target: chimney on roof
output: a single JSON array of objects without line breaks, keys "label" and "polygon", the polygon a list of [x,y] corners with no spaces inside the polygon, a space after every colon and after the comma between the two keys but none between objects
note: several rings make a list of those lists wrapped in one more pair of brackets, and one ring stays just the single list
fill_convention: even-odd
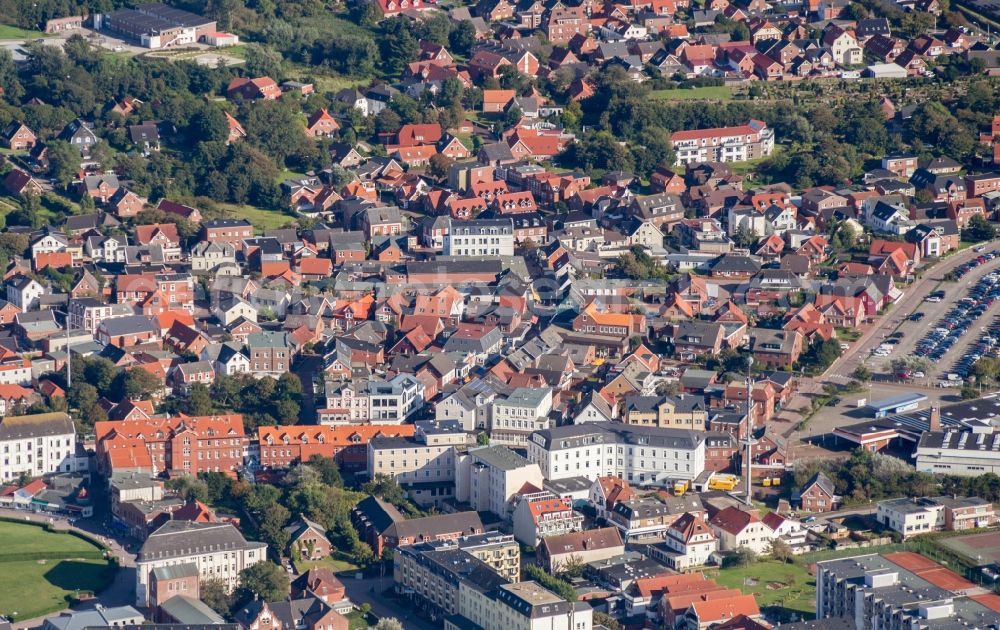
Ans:
[{"label": "chimney on roof", "polygon": [[940,431],[941,427],[940,408],[937,406],[930,407],[929,424],[929,431]]}]

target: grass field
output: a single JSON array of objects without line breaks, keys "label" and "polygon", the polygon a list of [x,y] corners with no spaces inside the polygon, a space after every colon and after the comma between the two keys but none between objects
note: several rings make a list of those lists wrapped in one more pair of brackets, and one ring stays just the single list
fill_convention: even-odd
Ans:
[{"label": "grass field", "polygon": [[351,562],[343,559],[338,559],[331,557],[327,557],[317,561],[295,561],[295,567],[299,573],[303,573],[313,568],[319,567],[328,569],[334,573],[345,572],[350,572],[358,570],[358,566]]},{"label": "grass field", "polygon": [[47,35],[39,31],[31,31],[22,29],[17,27],[4,24],[0,24],[0,40],[13,39],[30,39],[34,38],[47,37]]},{"label": "grass field", "polygon": [[227,218],[243,218],[251,222],[258,231],[262,231],[270,229],[276,229],[294,221],[294,217],[279,211],[265,209],[252,206],[244,206],[219,202],[215,202],[215,205],[224,210]]},{"label": "grass field", "polygon": [[685,89],[675,89],[655,90],[651,92],[651,96],[656,99],[665,100],[728,100],[732,99],[732,88],[725,86],[708,86],[704,87]]},{"label": "grass field", "polygon": [[101,550],[88,542],[68,534],[48,532],[38,526],[0,521],[0,539],[5,543],[0,550],[0,614],[11,616],[16,613],[15,621],[29,619],[66,608],[72,597],[81,592],[101,592],[113,578],[115,570],[103,559]]},{"label": "grass field", "polygon": [[759,561],[744,567],[735,567],[719,570],[714,578],[717,583],[726,587],[739,589],[748,594],[753,593],[761,609],[769,608],[773,614],[786,617],[813,618],[815,611],[815,579],[802,564],[787,564],[774,561]]},{"label": "grass field", "polygon": [[373,624],[357,609],[346,615],[349,623],[349,630],[359,630],[371,627]]}]

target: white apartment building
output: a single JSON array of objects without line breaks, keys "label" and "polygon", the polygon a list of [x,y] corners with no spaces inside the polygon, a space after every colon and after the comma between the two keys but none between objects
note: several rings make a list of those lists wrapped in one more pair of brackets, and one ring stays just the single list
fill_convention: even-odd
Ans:
[{"label": "white apartment building", "polygon": [[546,491],[522,495],[513,512],[512,518],[514,538],[531,547],[537,547],[540,541],[548,536],[559,535],[581,530],[583,526],[583,515],[574,511],[571,499],[557,497]]},{"label": "white apartment building", "polygon": [[370,479],[379,473],[394,477],[400,485],[409,491],[412,499],[422,505],[436,505],[454,495],[450,486],[455,480],[457,455],[474,443],[473,435],[465,432],[457,422],[443,422],[427,421],[416,423],[414,437],[395,437],[377,436],[368,441],[367,471]]},{"label": "white apartment building", "polygon": [[369,401],[369,421],[373,424],[401,424],[424,405],[424,385],[411,374],[400,374],[388,381],[369,381],[366,390]]},{"label": "white apartment building", "polygon": [[492,256],[514,256],[514,234],[513,223],[511,219],[477,219],[459,221],[453,220],[449,221],[448,231],[444,238],[444,254],[448,256],[481,257]]},{"label": "white apartment building", "polygon": [[548,388],[534,388],[518,387],[508,397],[495,400],[493,405],[490,435],[492,441],[497,443],[518,446],[524,446],[532,432],[549,428],[550,424],[548,416],[552,409],[552,391]]},{"label": "white apartment building", "polygon": [[944,526],[944,506],[916,501],[910,497],[895,499],[878,502],[876,515],[879,523],[901,534],[904,539],[914,536],[941,530]]},{"label": "white apartment building", "polygon": [[688,164],[713,161],[718,162],[731,162],[746,161],[770,155],[774,148],[774,131],[761,121],[751,120],[747,124],[734,127],[679,131],[671,134],[671,141],[676,157],[675,166],[683,166]]},{"label": "white apartment building", "polygon": [[587,602],[568,602],[533,581],[505,584],[495,588],[484,587],[469,580],[462,580],[459,587],[459,612],[457,617],[445,618],[444,630],[466,630],[470,621],[483,630],[593,630],[593,608]]},{"label": "white apartment building", "polygon": [[267,560],[267,543],[246,541],[232,523],[200,523],[185,521],[168,521],[148,537],[139,550],[136,560],[136,605],[141,607],[150,604],[150,575],[155,568],[191,564],[196,566],[201,581],[220,578],[227,585],[229,593],[239,585],[239,573],[245,568]]},{"label": "white apartment building", "polygon": [[435,407],[435,420],[454,420],[459,422],[466,431],[473,431],[479,429],[488,429],[492,418],[493,402],[498,395],[488,381],[476,378],[440,402]]},{"label": "white apartment building", "polygon": [[1000,625],[1000,614],[986,605],[969,597],[962,579],[954,588],[947,588],[949,580],[948,575],[942,576],[945,582],[935,580],[936,584],[925,579],[927,571],[916,573],[907,568],[914,566],[901,560],[897,563],[892,554],[882,555],[870,554],[818,562],[816,566],[816,600],[815,613],[818,620],[844,616],[856,630],[900,630],[912,628],[985,628]]},{"label": "white apartment building", "polygon": [[7,301],[13,304],[23,311],[28,311],[35,307],[38,303],[40,298],[47,293],[46,288],[34,279],[27,276],[17,276],[9,280],[6,285],[6,297]]},{"label": "white apartment building", "polygon": [[509,501],[527,483],[542,489],[545,479],[539,466],[506,447],[494,445],[471,449],[466,453],[460,454],[456,460],[455,485],[455,499],[460,502],[468,503],[473,510],[491,512],[505,519],[509,516]]},{"label": "white apartment building", "polygon": [[72,329],[83,330],[93,335],[102,321],[117,317],[124,317],[134,315],[133,309],[128,304],[110,304],[104,303],[94,298],[83,297],[71,299],[68,306],[69,322]]},{"label": "white apartment building", "polygon": [[976,497],[953,497],[941,496],[916,498],[906,497],[882,501],[878,503],[876,517],[880,524],[901,534],[904,540],[917,535],[940,531],[958,531],[993,526],[997,520],[992,502]]},{"label": "white apartment building", "polygon": [[78,472],[87,470],[87,456],[77,457],[75,427],[70,415],[60,412],[20,416],[8,416],[0,420],[0,479],[5,482],[19,478],[22,474],[33,477],[60,472]]},{"label": "white apartment building", "polygon": [[530,437],[527,444],[528,460],[538,464],[547,480],[555,480],[581,476],[593,480],[606,476],[618,477],[639,485],[662,485],[679,480],[694,480],[705,468],[705,433],[682,429],[639,426],[600,422],[580,425],[568,425],[535,432]]},{"label": "white apartment building", "polygon": [[338,381],[327,381],[325,385],[326,395],[326,408],[318,410],[318,419],[320,424],[329,425],[340,425],[366,423],[369,419],[369,398],[364,384],[346,383]]}]

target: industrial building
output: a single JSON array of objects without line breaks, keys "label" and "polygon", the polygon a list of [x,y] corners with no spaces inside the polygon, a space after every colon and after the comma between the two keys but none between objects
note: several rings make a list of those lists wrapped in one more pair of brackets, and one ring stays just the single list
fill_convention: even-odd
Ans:
[{"label": "industrial building", "polygon": [[157,3],[137,5],[134,9],[123,9],[110,12],[95,21],[95,26],[101,27],[134,40],[144,47],[154,49],[181,46],[204,41],[211,35],[216,35],[216,21],[196,14]]}]

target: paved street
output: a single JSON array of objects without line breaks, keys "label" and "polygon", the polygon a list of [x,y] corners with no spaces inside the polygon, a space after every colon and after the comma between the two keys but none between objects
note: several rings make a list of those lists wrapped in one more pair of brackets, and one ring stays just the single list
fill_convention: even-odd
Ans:
[{"label": "paved street", "polygon": [[357,606],[367,603],[372,607],[372,612],[379,617],[396,617],[407,630],[438,630],[440,626],[418,616],[392,599],[382,596],[381,592],[393,585],[392,575],[388,575],[383,578],[371,578],[359,580],[341,576],[347,597]]}]

